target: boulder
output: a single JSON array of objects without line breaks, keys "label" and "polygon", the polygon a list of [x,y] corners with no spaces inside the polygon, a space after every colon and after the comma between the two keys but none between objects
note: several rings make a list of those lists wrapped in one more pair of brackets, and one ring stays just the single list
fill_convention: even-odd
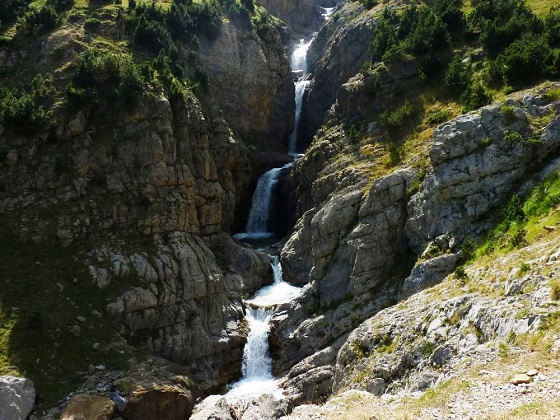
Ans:
[{"label": "boulder", "polygon": [[178,385],[163,385],[155,384],[147,388],[139,387],[128,397],[126,408],[120,415],[127,420],[151,420],[155,419],[178,420],[183,420],[188,419],[191,415],[194,403],[191,392]]},{"label": "boulder", "polygon": [[215,420],[234,420],[231,414],[231,409],[226,399],[220,395],[211,395],[196,405],[190,420],[206,420],[210,419]]},{"label": "boulder", "polygon": [[460,254],[445,254],[422,262],[416,265],[412,270],[409,277],[404,280],[400,293],[399,300],[405,299],[414,294],[420,291],[433,286],[443,280],[448,274],[454,270],[460,259]]},{"label": "boulder", "polygon": [[35,404],[36,393],[33,382],[29,379],[10,376],[0,376],[0,420],[25,420],[31,412]]},{"label": "boulder", "polygon": [[78,394],[72,397],[67,407],[63,412],[60,418],[62,420],[110,420],[115,410],[115,403],[108,398],[103,396],[97,395]]}]

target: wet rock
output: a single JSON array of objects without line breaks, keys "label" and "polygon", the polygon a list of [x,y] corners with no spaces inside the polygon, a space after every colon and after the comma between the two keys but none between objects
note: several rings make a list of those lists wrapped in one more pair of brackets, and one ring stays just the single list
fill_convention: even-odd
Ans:
[{"label": "wet rock", "polygon": [[116,407],[114,402],[107,397],[95,395],[80,394],[72,397],[69,402],[67,407],[63,412],[60,418],[62,420],[107,420],[111,419]]},{"label": "wet rock", "polygon": [[36,395],[33,382],[29,379],[10,376],[0,376],[0,419],[13,420],[25,420],[32,410],[35,404],[35,399]]}]

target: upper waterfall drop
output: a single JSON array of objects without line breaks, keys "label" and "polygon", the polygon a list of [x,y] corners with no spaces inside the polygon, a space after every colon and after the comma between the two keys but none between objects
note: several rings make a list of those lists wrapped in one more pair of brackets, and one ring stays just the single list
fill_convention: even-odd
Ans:
[{"label": "upper waterfall drop", "polygon": [[299,80],[295,82],[295,102],[296,106],[295,111],[295,123],[293,132],[289,135],[289,142],[288,153],[293,156],[297,153],[297,140],[301,116],[301,112],[303,107],[303,100],[306,89],[310,82],[304,78],[307,76],[307,52],[312,42],[313,38],[307,42],[302,38],[294,50],[291,57],[291,67],[293,72],[301,72],[302,76]]},{"label": "upper waterfall drop", "polygon": [[296,46],[292,54],[291,59],[291,67],[292,71],[303,71],[304,78],[307,74],[307,52],[312,42],[313,38],[306,42],[305,39],[300,39],[300,42]]}]

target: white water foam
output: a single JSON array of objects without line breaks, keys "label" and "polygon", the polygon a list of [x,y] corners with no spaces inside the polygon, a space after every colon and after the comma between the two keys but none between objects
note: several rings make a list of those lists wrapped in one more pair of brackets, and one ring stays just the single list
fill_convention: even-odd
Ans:
[{"label": "white water foam", "polygon": [[303,106],[303,98],[306,89],[310,82],[311,81],[305,80],[301,80],[295,83],[295,99],[296,103],[295,112],[295,124],[293,132],[289,135],[289,146],[288,153],[292,156],[296,156],[297,146],[297,140],[301,117],[301,113]]},{"label": "white water foam", "polygon": [[306,42],[304,39],[301,39],[299,43],[296,46],[291,56],[291,67],[292,71],[302,70],[305,77],[307,74],[307,52],[312,41],[312,39]]},{"label": "white water foam", "polygon": [[282,268],[280,264],[278,256],[272,256],[272,267],[274,279],[273,283],[260,289],[253,298],[247,301],[250,304],[262,307],[267,307],[279,304],[286,303],[290,301],[300,294],[301,290],[300,288],[293,286],[283,280]]},{"label": "white water foam", "polygon": [[323,16],[325,20],[328,20],[329,18],[334,12],[336,8],[337,7],[332,7],[330,8],[322,8],[323,10],[322,16]]},{"label": "white water foam", "polygon": [[258,396],[267,393],[280,397],[282,393],[275,380],[272,374],[272,361],[269,354],[268,333],[270,328],[269,323],[272,313],[272,309],[258,308],[254,308],[250,306],[247,309],[247,314],[246,318],[248,322],[249,332],[247,343],[244,348],[242,373],[243,371],[243,378],[232,385],[232,389],[226,394],[226,398],[231,399],[236,399],[253,396]]}]

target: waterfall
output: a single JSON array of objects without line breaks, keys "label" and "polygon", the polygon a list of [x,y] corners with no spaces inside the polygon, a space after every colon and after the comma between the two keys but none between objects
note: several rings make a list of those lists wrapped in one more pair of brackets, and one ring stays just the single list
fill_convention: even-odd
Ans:
[{"label": "waterfall", "polygon": [[302,38],[294,50],[291,57],[291,65],[292,71],[301,71],[303,75],[299,80],[295,82],[295,123],[293,132],[289,135],[289,144],[288,153],[293,156],[297,151],[297,140],[303,103],[303,99],[306,88],[309,84],[309,81],[304,79],[307,75],[307,52],[312,40],[306,42]]},{"label": "waterfall", "polygon": [[268,353],[269,348],[268,343],[269,322],[272,314],[270,309],[247,307],[247,319],[250,332],[248,336],[247,343],[244,349],[242,375],[247,379],[272,379],[272,362]]},{"label": "waterfall", "polygon": [[268,307],[279,304],[285,303],[291,301],[300,292],[300,288],[291,285],[284,281],[281,267],[278,256],[270,256],[272,260],[271,264],[274,278],[273,283],[260,289],[253,298],[248,301],[250,304],[262,307]]},{"label": "waterfall", "polygon": [[271,217],[272,192],[279,179],[282,170],[291,167],[293,163],[289,163],[279,168],[274,168],[266,172],[259,178],[255,192],[253,195],[252,202],[246,227],[245,232],[234,235],[237,239],[260,239],[274,236],[274,232],[272,228],[270,219]]},{"label": "waterfall", "polygon": [[334,12],[336,8],[337,7],[332,7],[330,8],[323,8],[323,12],[322,15],[325,19],[326,20],[330,19],[329,18]]},{"label": "waterfall", "polygon": [[231,390],[226,394],[226,398],[234,399],[250,396],[257,396],[266,393],[270,393],[280,398],[282,394],[272,374],[272,361],[269,354],[268,333],[270,328],[269,324],[275,305],[288,302],[299,294],[301,289],[286,283],[283,279],[281,265],[277,256],[270,256],[272,260],[271,264],[274,277],[274,283],[259,290],[252,299],[248,300],[246,319],[248,323],[249,333],[243,353],[242,370],[243,376],[241,380],[231,385]]},{"label": "waterfall", "polygon": [[297,135],[299,128],[302,108],[303,106],[303,98],[306,89],[310,82],[311,81],[305,80],[301,80],[295,83],[295,99],[296,103],[295,116],[295,122],[294,131],[290,134],[289,139],[289,155],[295,155],[297,151]]},{"label": "waterfall", "polygon": [[312,39],[306,43],[304,39],[301,39],[299,43],[294,50],[291,57],[291,65],[292,71],[301,71],[303,75],[299,80],[295,82],[295,123],[293,132],[289,135],[289,144],[288,153],[293,156],[297,153],[297,141],[299,126],[305,91],[309,83],[305,78],[307,74],[307,52],[310,45],[311,45]]},{"label": "waterfall", "polygon": [[293,72],[299,70],[303,71],[304,76],[307,75],[307,52],[310,45],[311,45],[312,39],[307,42],[303,39],[297,44],[291,57],[291,68]]},{"label": "waterfall", "polygon": [[[270,320],[277,305],[289,302],[295,298],[301,293],[301,289],[286,283],[283,278],[282,271],[278,256],[270,256],[274,279],[273,283],[260,289],[251,299],[247,300],[246,319],[248,323],[249,333],[243,353],[242,370],[243,377],[237,382],[230,385],[230,390],[225,397],[229,399],[241,399],[253,396],[259,396],[267,393],[272,394],[278,398],[282,398],[282,392],[272,374],[272,362],[269,352],[268,337]],[[270,222],[270,215],[273,189],[277,183],[282,170],[293,165],[289,163],[281,168],[274,168],[263,174],[259,179],[253,198],[245,233],[233,235],[239,239],[247,238],[254,239],[270,237],[274,235]],[[305,80],[307,73],[307,52],[312,40],[306,42],[302,39],[296,47],[291,57],[291,63],[292,71],[299,71],[304,74],[295,84],[295,94],[296,107],[294,132],[290,136],[289,153],[295,155],[297,148],[297,135],[305,90],[310,81]],[[333,12],[334,8],[325,9],[323,16],[327,19]]]}]

